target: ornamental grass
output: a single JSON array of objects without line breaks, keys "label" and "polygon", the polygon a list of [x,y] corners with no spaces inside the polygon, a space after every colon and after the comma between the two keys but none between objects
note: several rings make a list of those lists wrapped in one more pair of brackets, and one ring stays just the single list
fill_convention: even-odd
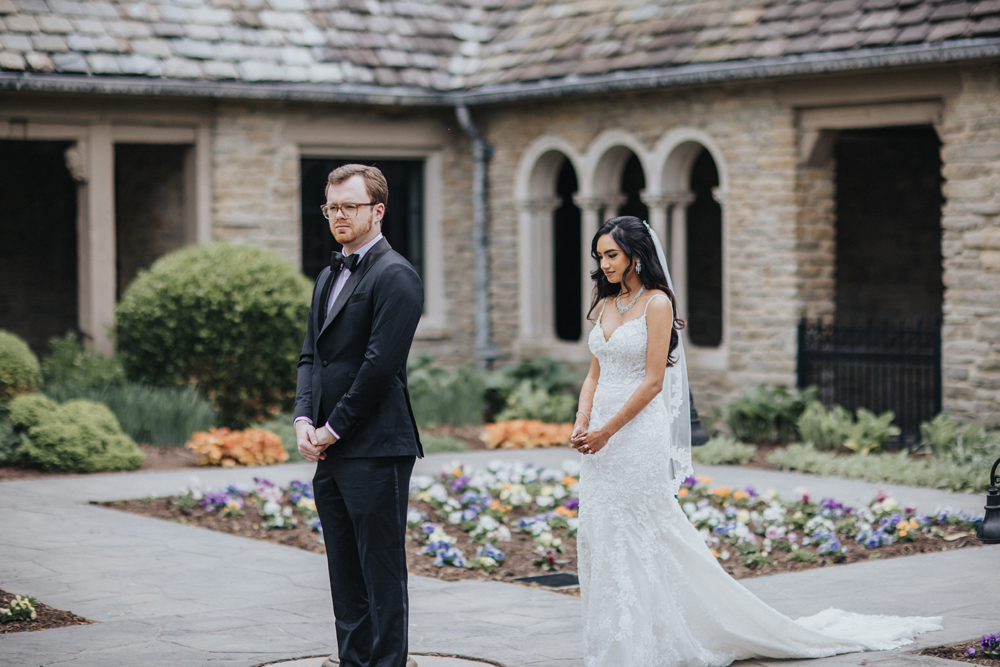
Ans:
[{"label": "ornamental grass", "polygon": [[288,458],[288,454],[283,445],[280,437],[269,431],[257,429],[234,430],[213,427],[206,431],[198,431],[184,447],[204,457],[199,465],[227,467],[267,465],[286,462]]},{"label": "ornamental grass", "polygon": [[573,429],[573,423],[554,424],[532,419],[518,419],[485,425],[481,438],[488,448],[515,449],[523,449],[554,446],[568,446]]}]

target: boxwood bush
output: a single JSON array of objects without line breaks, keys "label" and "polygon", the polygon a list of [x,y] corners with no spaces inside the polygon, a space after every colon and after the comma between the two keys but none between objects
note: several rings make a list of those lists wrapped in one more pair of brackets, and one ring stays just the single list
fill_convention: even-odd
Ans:
[{"label": "boxwood bush", "polygon": [[215,243],[184,248],[163,257],[130,284],[117,308],[115,332],[118,351],[129,379],[158,385],[173,386],[192,384],[217,406],[224,424],[238,428],[293,407],[296,378],[295,369],[304,334],[312,284],[275,253],[252,247]]},{"label": "boxwood bush", "polygon": [[41,394],[27,394],[16,397],[10,404],[10,420],[15,432],[24,436],[13,453],[14,461],[23,466],[66,472],[90,472],[124,470],[133,470],[141,466],[145,456],[134,441],[123,433],[113,413],[103,404],[85,400],[75,400],[60,404]]},{"label": "boxwood bush", "polygon": [[18,394],[36,391],[41,379],[40,365],[38,359],[24,340],[12,333],[0,329],[0,403],[8,401]]}]

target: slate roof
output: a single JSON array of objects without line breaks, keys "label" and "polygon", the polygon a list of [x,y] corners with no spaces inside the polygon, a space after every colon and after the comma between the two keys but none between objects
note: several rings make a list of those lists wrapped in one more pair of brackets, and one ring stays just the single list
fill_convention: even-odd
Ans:
[{"label": "slate roof", "polygon": [[244,91],[266,82],[331,89],[380,89],[415,95],[436,95],[575,82],[647,72],[662,73],[751,68],[749,76],[768,75],[762,66],[875,55],[874,66],[894,64],[892,54],[943,53],[946,46],[955,58],[1000,56],[1000,0],[528,0],[0,0],[0,79],[8,87],[46,81],[99,80],[196,83],[221,88],[240,83]]}]

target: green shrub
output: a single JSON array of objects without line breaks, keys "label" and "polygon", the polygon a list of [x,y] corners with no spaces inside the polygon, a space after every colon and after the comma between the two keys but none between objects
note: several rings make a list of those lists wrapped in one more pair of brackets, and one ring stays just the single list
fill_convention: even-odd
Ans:
[{"label": "green shrub", "polygon": [[0,421],[0,466],[12,464],[16,462],[16,452],[22,441],[22,435],[16,432],[12,424],[6,421]]},{"label": "green shrub", "polygon": [[188,441],[193,433],[217,425],[218,416],[211,403],[192,388],[159,387],[129,382],[85,389],[76,384],[48,385],[43,393],[61,403],[73,399],[86,399],[105,404],[115,415],[123,431],[136,441],[161,447],[181,447]]},{"label": "green shrub", "polygon": [[934,456],[958,463],[977,467],[988,466],[1000,455],[1000,442],[996,436],[991,436],[981,425],[971,422],[961,425],[949,415],[943,413],[938,415],[931,421],[922,423],[920,428],[923,447],[933,452]]},{"label": "green shrub", "polygon": [[578,389],[584,378],[584,374],[573,372],[560,362],[547,358],[538,358],[507,365],[502,368],[486,375],[486,397],[488,410],[491,415],[497,415],[509,406],[510,397],[520,390],[525,381],[529,382],[533,391],[542,390],[551,395],[570,394],[575,398],[579,395]]},{"label": "green shrub", "polygon": [[89,472],[136,469],[143,463],[144,455],[134,441],[122,432],[113,413],[105,405],[85,400],[75,400],[60,404],[42,395],[31,394],[16,398],[11,404],[11,422],[15,430],[27,436],[16,450],[17,462],[25,466],[64,472]]},{"label": "green shrub", "polygon": [[259,422],[251,425],[251,428],[265,430],[272,432],[280,438],[285,449],[289,456],[287,462],[302,462],[307,460],[298,452],[297,439],[293,423],[294,417],[293,413],[283,413],[264,422]]},{"label": "green shrub", "polygon": [[803,441],[813,443],[818,449],[827,450],[834,450],[840,448],[848,436],[848,431],[853,422],[850,412],[840,406],[835,406],[829,410],[818,401],[814,401],[808,405],[797,422],[798,431]]},{"label": "green shrub", "polygon": [[54,337],[49,340],[50,353],[41,360],[41,371],[46,386],[59,385],[78,387],[82,390],[105,387],[124,382],[126,378],[121,362],[116,356],[105,357],[84,348],[75,332],[70,332],[62,337]]},{"label": "green shrub", "polygon": [[485,383],[484,372],[472,366],[453,369],[432,367],[430,357],[414,357],[410,359],[407,383],[414,416],[420,428],[432,428],[443,425],[481,424],[483,419]]},{"label": "green shrub", "polygon": [[841,477],[868,481],[947,489],[960,492],[981,492],[987,488],[988,469],[958,464],[952,461],[934,457],[914,459],[905,451],[874,454],[867,456],[855,454],[843,456],[817,450],[810,444],[794,444],[771,452],[766,460],[773,465],[785,469],[823,476]]},{"label": "green shrub", "polygon": [[296,380],[295,368],[303,339],[311,289],[310,282],[274,253],[253,247],[217,243],[187,247],[163,257],[130,284],[116,310],[115,332],[118,352],[129,379],[162,386],[184,386],[192,384],[218,407],[223,423],[237,427],[274,415],[293,405]]},{"label": "green shrub", "polygon": [[9,401],[19,394],[34,392],[41,381],[41,375],[39,361],[26,342],[14,334],[0,329],[0,403]]},{"label": "green shrub", "polygon": [[425,454],[450,453],[455,453],[468,451],[469,449],[465,442],[454,437],[446,435],[438,435],[421,432],[420,437],[423,448]]},{"label": "green shrub", "polygon": [[560,393],[550,393],[543,388],[534,388],[531,381],[526,379],[522,381],[518,388],[508,396],[506,407],[496,417],[496,421],[508,421],[516,419],[534,419],[549,423],[562,423],[574,421],[578,403],[577,397],[570,394]]},{"label": "green shrub", "polygon": [[716,436],[703,445],[692,448],[692,457],[695,462],[707,465],[745,465],[752,460],[757,450],[756,446],[741,443],[732,438],[723,436]]},{"label": "green shrub", "polygon": [[726,410],[726,422],[733,437],[741,441],[757,443],[768,442],[788,442],[797,439],[796,423],[808,404],[814,400],[818,391],[814,388],[799,390],[789,390],[781,386],[771,389],[762,384],[749,390],[739,398],[729,404]]},{"label": "green shrub", "polygon": [[840,406],[828,409],[818,402],[812,402],[807,407],[798,421],[798,429],[803,441],[813,443],[818,449],[833,450],[843,447],[863,455],[880,450],[889,438],[900,435],[900,429],[892,424],[895,414],[890,410],[878,416],[866,409],[860,408],[856,411],[857,419],[852,418],[850,412]]}]

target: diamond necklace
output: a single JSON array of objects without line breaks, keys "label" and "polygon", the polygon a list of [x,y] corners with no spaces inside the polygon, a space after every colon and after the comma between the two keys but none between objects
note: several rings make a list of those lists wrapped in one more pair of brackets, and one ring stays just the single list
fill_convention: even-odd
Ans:
[{"label": "diamond necklace", "polygon": [[615,304],[618,311],[621,315],[625,315],[634,305],[639,297],[644,291],[644,286],[640,286],[640,290],[636,294],[632,300],[627,306],[623,307],[621,306],[620,301],[621,294],[617,295],[615,300]]}]

